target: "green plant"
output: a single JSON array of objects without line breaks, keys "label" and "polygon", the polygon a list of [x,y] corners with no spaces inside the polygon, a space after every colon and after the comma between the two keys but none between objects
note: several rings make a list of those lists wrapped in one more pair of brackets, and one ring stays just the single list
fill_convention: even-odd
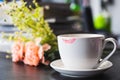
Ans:
[{"label": "green plant", "polygon": [[[34,0],[33,2],[35,6],[34,8],[30,5],[31,6],[26,6],[26,2],[21,1],[23,2],[22,3],[20,6],[16,3],[14,1],[11,5],[10,11],[9,9],[8,11],[8,15],[10,15],[12,19],[13,23],[20,31],[18,32],[16,32],[16,36],[9,37],[11,38],[9,39],[15,40],[19,40],[19,39],[25,42],[30,41],[32,41],[36,39],[37,38],[41,38],[41,40],[39,44],[41,45],[47,43],[50,45],[51,45],[51,49],[47,51],[45,55],[46,59],[50,59],[51,60],[55,58],[54,55],[55,51],[57,51],[57,40],[55,35],[49,25],[45,20],[44,18],[43,7],[39,6]],[[24,33],[30,35],[29,37],[22,34]]]}]

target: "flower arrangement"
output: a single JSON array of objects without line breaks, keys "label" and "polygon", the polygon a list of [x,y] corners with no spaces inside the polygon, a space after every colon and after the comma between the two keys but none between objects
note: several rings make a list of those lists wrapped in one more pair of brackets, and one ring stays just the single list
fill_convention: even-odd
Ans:
[{"label": "flower arrangement", "polygon": [[[21,61],[28,65],[35,66],[39,65],[39,63],[41,63],[47,65],[49,64],[49,62],[55,59],[55,51],[57,51],[57,42],[56,37],[52,30],[48,24],[45,20],[44,18],[43,7],[39,6],[35,1],[33,1],[34,5],[34,9],[31,5],[27,6],[26,7],[26,2],[21,1],[22,3],[19,7],[18,4],[14,2],[15,3],[12,3],[11,7],[8,12],[8,15],[10,15],[12,19],[13,23],[20,31],[17,32],[16,31],[14,36],[10,36],[9,39],[14,41],[11,52],[12,52],[12,60],[13,62],[17,62]],[[24,35],[25,34],[27,35]]]}]

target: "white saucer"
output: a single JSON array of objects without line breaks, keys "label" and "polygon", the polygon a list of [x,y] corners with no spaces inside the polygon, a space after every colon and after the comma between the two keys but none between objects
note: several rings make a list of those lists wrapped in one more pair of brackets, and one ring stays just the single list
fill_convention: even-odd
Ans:
[{"label": "white saucer", "polygon": [[69,69],[65,68],[61,60],[59,59],[60,60],[56,60],[50,63],[50,66],[62,75],[72,77],[88,77],[96,75],[101,73],[107,70],[111,67],[112,67],[113,63],[112,65],[112,62],[108,61],[106,61],[102,64],[101,65],[99,68],[95,69]]}]

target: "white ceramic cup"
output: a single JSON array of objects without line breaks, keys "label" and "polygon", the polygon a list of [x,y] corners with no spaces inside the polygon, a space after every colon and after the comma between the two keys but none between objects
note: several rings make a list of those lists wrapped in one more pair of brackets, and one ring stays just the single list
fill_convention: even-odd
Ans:
[{"label": "white ceramic cup", "polygon": [[[116,50],[117,46],[116,40],[113,38],[106,38],[105,40],[105,36],[101,34],[64,34],[62,35],[58,35],[57,37],[58,43],[58,47],[61,59],[63,63],[66,68],[75,69],[89,69],[96,68],[106,60],[111,57]],[[101,60],[103,61],[100,61],[103,51],[104,48],[107,42],[112,42],[114,45],[112,52],[107,55],[109,56],[107,56],[103,59]]]}]

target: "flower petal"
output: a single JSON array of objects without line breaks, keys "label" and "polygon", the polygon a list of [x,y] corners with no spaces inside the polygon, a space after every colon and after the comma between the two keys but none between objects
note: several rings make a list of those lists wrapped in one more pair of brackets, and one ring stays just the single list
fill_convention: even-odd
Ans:
[{"label": "flower petal", "polygon": [[39,48],[34,42],[30,41],[32,42],[27,42],[25,48],[25,54],[26,52],[25,56],[24,63],[28,65],[35,66],[37,66],[39,64],[40,60],[39,56],[38,55],[38,50]]},{"label": "flower petal", "polygon": [[22,61],[24,57],[24,43],[20,41],[15,42],[12,46],[12,61],[15,62]]}]

